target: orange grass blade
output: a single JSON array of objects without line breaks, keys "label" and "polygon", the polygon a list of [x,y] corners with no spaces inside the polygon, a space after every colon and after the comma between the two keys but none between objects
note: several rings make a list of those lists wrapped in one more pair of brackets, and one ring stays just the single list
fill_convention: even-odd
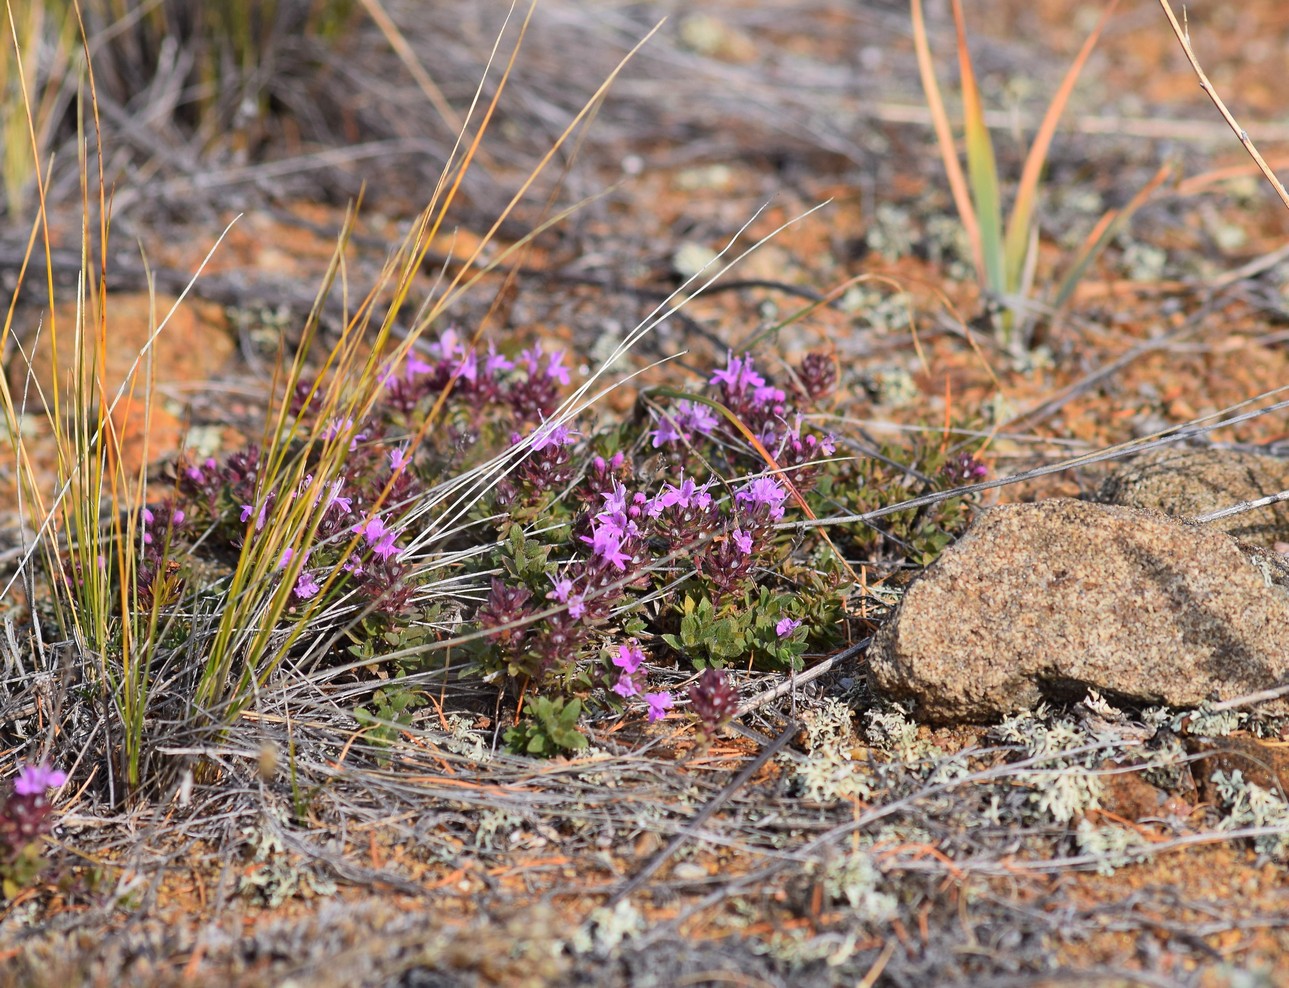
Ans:
[{"label": "orange grass blade", "polygon": [[979,226],[974,206],[958,156],[952,130],[935,75],[921,0],[911,0],[913,36],[923,89],[934,127],[946,174],[957,210],[972,250],[973,261],[979,280],[984,281],[984,263]]},{"label": "orange grass blade", "polygon": [[1161,167],[1146,185],[1121,209],[1106,211],[1075,254],[1075,259],[1062,281],[1053,299],[1053,307],[1059,310],[1065,305],[1089,266],[1131,217],[1164,181],[1174,174],[1175,166],[1170,162]]},{"label": "orange grass blade", "polygon": [[1067,105],[1077,80],[1104,28],[1117,8],[1119,0],[1111,0],[1069,68],[1047,110],[1028,152],[1007,225],[1004,252],[1007,276],[1006,290],[1013,293],[1019,290],[1021,276],[1030,247],[1030,233],[1041,175],[1057,125]]},{"label": "orange grass blade", "polygon": [[969,181],[976,211],[983,264],[983,278],[986,289],[998,296],[1006,290],[1005,258],[1003,253],[1001,207],[998,175],[992,139],[985,121],[983,108],[966,38],[965,22],[960,0],[952,0],[962,85],[963,110]]}]

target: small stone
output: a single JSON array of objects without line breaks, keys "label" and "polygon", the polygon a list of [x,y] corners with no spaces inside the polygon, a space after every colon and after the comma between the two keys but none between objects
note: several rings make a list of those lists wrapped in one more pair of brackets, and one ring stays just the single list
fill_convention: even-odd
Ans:
[{"label": "small stone", "polygon": [[[1289,591],[1269,552],[1251,555],[1226,534],[1136,509],[1055,498],[1033,504],[1004,505],[982,514],[965,535],[910,585],[895,615],[879,630],[869,651],[869,680],[876,694],[914,703],[916,716],[932,723],[987,723],[1048,701],[1077,702],[1093,687],[1114,701],[1189,707],[1210,699],[1225,700],[1266,689],[1289,680]],[[1287,708],[1281,699],[1263,707],[1274,714]]]},{"label": "small stone", "polygon": [[683,861],[676,864],[672,871],[672,877],[678,881],[691,882],[706,880],[709,876],[707,868],[698,862],[690,861]]},{"label": "small stone", "polygon": [[[1200,449],[1172,446],[1142,454],[1101,484],[1098,501],[1156,511],[1181,518],[1192,518],[1289,490],[1289,460],[1267,455],[1224,449]],[[1247,542],[1268,546],[1289,538],[1289,502],[1279,502],[1205,523]]]}]

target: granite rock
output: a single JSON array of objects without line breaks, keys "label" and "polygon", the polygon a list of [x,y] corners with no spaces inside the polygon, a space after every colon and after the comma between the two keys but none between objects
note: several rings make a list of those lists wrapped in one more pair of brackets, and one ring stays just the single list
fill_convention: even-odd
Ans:
[{"label": "granite rock", "polygon": [[[1171,516],[1192,518],[1289,489],[1289,460],[1262,454],[1213,448],[1201,449],[1171,446],[1154,450],[1131,461],[1105,481],[1097,495],[1099,501],[1158,511]],[[1289,502],[1280,502],[1205,523],[1243,540],[1265,546],[1289,542]]]},{"label": "granite rock", "polygon": [[[1090,686],[1112,700],[1183,707],[1250,694],[1289,680],[1289,565],[1277,554],[1248,548],[1224,533],[1135,508],[1055,498],[1032,504],[1005,505],[983,513],[962,538],[910,585],[896,613],[878,633],[869,651],[869,682],[879,696],[913,702],[917,718],[934,723],[993,721],[1046,700],[1080,700]],[[1289,713],[1283,700],[1263,709]]]}]

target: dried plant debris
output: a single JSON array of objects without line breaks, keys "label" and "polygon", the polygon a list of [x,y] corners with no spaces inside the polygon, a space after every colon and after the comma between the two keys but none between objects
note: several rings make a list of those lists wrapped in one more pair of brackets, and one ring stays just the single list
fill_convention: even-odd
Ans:
[{"label": "dried plant debris", "polygon": [[[313,327],[305,232],[350,243],[319,325],[350,340],[359,311],[391,329],[390,347],[293,372],[278,426],[262,430],[234,381],[197,386],[210,415],[149,494],[104,515],[130,537],[100,557],[97,539],[67,540],[46,555],[74,589],[120,574],[138,545],[138,579],[101,596],[106,622],[59,622],[36,588],[4,606],[0,741],[20,775],[0,784],[0,985],[764,985],[1275,984],[1289,981],[1285,720],[1277,719],[1289,570],[1278,556],[1280,506],[1234,519],[1231,537],[1179,521],[1285,486],[1268,457],[1154,454],[1128,465],[1098,503],[1054,501],[991,512],[953,549],[986,493],[963,489],[1020,462],[1170,428],[1284,383],[1284,278],[1278,240],[1251,191],[1218,174],[1145,206],[1034,353],[999,355],[979,335],[997,304],[971,288],[971,243],[945,197],[928,130],[908,120],[913,60],[905,6],[804,0],[791,10],[727,0],[669,18],[595,107],[596,127],[573,134],[479,256],[514,276],[498,298],[460,299],[441,312],[420,289],[455,266],[604,77],[660,17],[658,5],[541,0],[512,75],[479,78],[508,5],[284,0],[257,37],[214,19],[209,47],[177,3],[123,3],[133,14],[100,41],[99,126],[117,191],[112,226],[148,245],[147,263],[101,245],[111,290],[149,287],[156,240],[176,251],[250,205],[194,291],[241,312],[217,313],[220,352],[260,373],[244,387],[259,402],[279,348]],[[1042,287],[1097,220],[1157,168],[1155,140],[1101,157],[1108,135],[1053,143],[1031,277]],[[826,197],[834,202],[656,328],[657,365],[591,410],[580,403],[598,367],[640,368],[616,346],[682,275]],[[1027,84],[1048,92],[1061,66],[1015,39],[1071,27],[1045,6],[1008,2],[972,42],[985,98],[1029,132]],[[425,257],[407,249],[408,307],[381,314],[369,274],[402,267],[387,252],[435,182],[475,92],[495,121]],[[80,227],[79,120],[53,49],[36,75],[63,88],[36,129],[60,151],[52,163],[53,285],[74,289],[84,257],[63,236]],[[226,626],[234,704],[197,694],[215,620]],[[169,252],[157,272],[157,312],[188,286],[190,263]],[[259,547],[255,578],[281,607],[232,592],[234,559]],[[164,616],[154,652],[126,652],[127,619]],[[349,226],[336,210],[364,180],[382,214]],[[905,667],[920,635],[939,678],[932,696]],[[511,255],[515,240],[574,201],[584,208]],[[1122,82],[1122,30],[1106,32],[1117,52],[1088,87]],[[133,698],[96,671],[128,668],[147,682]],[[1096,89],[1066,123],[1104,128]],[[982,562],[979,535],[1011,526],[1007,549]],[[1263,442],[1284,428],[1249,418],[1233,439]],[[962,593],[917,609],[947,571]],[[504,65],[525,11],[516,8],[493,64]],[[86,532],[101,520],[94,491],[65,501],[85,507]],[[0,268],[16,272],[24,253],[0,241]],[[1249,261],[1218,293],[1202,279]],[[1226,34],[1248,51],[1250,13]],[[19,231],[32,198],[4,204]],[[1000,140],[999,175],[1021,167]]]},{"label": "dried plant debris", "polygon": [[[1077,896],[1068,876],[1121,877],[1165,869],[1178,848],[1195,844],[1244,848],[1270,862],[1282,860],[1289,823],[1282,791],[1250,780],[1195,746],[1279,730],[1274,720],[1222,711],[1132,713],[1093,694],[1064,713],[1041,707],[985,731],[929,730],[892,705],[859,711],[832,696],[799,699],[797,746],[755,777],[704,823],[681,862],[607,910],[593,888],[611,888],[681,829],[742,764],[719,739],[695,765],[606,750],[598,741],[586,756],[534,772],[532,762],[499,754],[483,760],[401,745],[385,770],[389,749],[350,749],[343,787],[329,759],[298,758],[294,777],[308,804],[292,801],[290,787],[245,785],[190,810],[183,829],[217,845],[219,832],[236,833],[245,850],[222,885],[223,919],[157,924],[146,905],[174,856],[162,848],[129,866],[142,882],[122,896],[117,864],[102,868],[93,908],[74,928],[99,930],[91,937],[12,909],[0,923],[0,941],[15,960],[0,984],[52,984],[55,980],[131,977],[138,983],[167,984],[176,968],[154,958],[202,956],[198,970],[252,985],[305,979],[312,984],[667,984],[719,966],[778,984],[820,985],[859,979],[875,964],[901,918],[919,914],[927,934],[888,957],[888,974],[912,984],[967,978],[996,968],[962,949],[987,928],[1011,931],[1017,972],[1057,973],[1051,945],[1094,934],[1101,907]],[[339,751],[346,733],[300,726],[299,750]],[[1127,779],[1181,801],[1149,811],[1130,809]],[[81,851],[110,863],[115,857],[109,835],[97,829],[76,832]],[[1034,913],[991,891],[1003,879],[1048,905]],[[1119,916],[1120,929],[1145,931],[1158,919],[1145,907]],[[1213,803],[1201,805],[1182,782],[1210,774]],[[293,917],[244,927],[240,919],[272,906]],[[72,890],[88,888],[74,861],[60,862]],[[141,922],[120,924],[134,910]]]}]

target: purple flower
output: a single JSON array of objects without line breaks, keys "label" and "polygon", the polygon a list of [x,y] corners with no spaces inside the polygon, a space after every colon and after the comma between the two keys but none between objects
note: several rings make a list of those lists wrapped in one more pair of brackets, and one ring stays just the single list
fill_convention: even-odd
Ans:
[{"label": "purple flower", "polygon": [[576,434],[562,424],[554,425],[545,424],[533,434],[531,448],[535,451],[539,451],[549,446],[565,447],[574,444]]},{"label": "purple flower", "polygon": [[[354,420],[350,417],[332,419],[324,430],[322,437],[324,441],[330,441],[338,436],[355,428]],[[358,444],[367,438],[366,433],[356,433],[350,439],[348,448],[351,452],[357,449]]]},{"label": "purple flower", "polygon": [[390,452],[389,457],[390,469],[395,472],[409,462],[405,447],[397,447]]},{"label": "purple flower", "polygon": [[670,416],[665,414],[660,418],[658,427],[651,432],[653,448],[661,448],[675,441],[686,438],[685,434],[678,429],[675,420]]},{"label": "purple flower", "polygon": [[787,491],[771,477],[763,476],[751,481],[743,488],[735,494],[736,501],[746,503],[753,507],[764,504],[769,507],[769,516],[771,520],[778,520],[784,516],[783,502],[787,499]]},{"label": "purple flower", "polygon": [[[402,360],[402,376],[404,381],[410,383],[416,376],[424,374],[434,369],[432,365],[424,361],[413,352],[409,350]],[[383,387],[387,387],[399,374],[399,360],[392,360],[378,378],[378,383]]]},{"label": "purple flower", "polygon": [[590,544],[594,554],[618,570],[625,570],[627,564],[633,560],[631,554],[623,551],[621,547],[624,539],[624,532],[614,524],[607,521],[603,521],[592,529],[591,537],[583,536],[582,540]]},{"label": "purple flower", "polygon": [[775,628],[776,634],[780,639],[784,639],[792,635],[802,622],[788,617],[784,617],[776,624]]},{"label": "purple flower", "polygon": [[[558,350],[544,356],[539,346],[534,346],[520,353],[520,358],[530,378],[544,377],[565,386],[570,382],[569,370],[563,366],[564,352]],[[542,357],[545,356],[544,367]]]},{"label": "purple flower", "polygon": [[630,515],[638,513],[629,509],[625,512],[620,511],[608,512],[603,512],[596,516],[597,523],[612,530],[623,541],[638,534],[639,529],[635,521],[631,520]]},{"label": "purple flower", "polygon": [[619,515],[625,518],[628,507],[628,493],[624,484],[616,483],[610,491],[602,492],[601,496],[605,502],[604,510],[596,517],[612,518]]},{"label": "purple flower", "polygon": [[438,342],[431,347],[445,360],[466,353],[466,347],[462,341],[455,327],[449,327],[441,335]]},{"label": "purple flower", "polygon": [[534,377],[539,373],[541,356],[542,356],[540,346],[536,345],[522,351],[519,355],[525,370],[530,377]]},{"label": "purple flower", "polygon": [[684,477],[679,487],[666,483],[663,490],[649,503],[648,512],[652,517],[656,517],[666,508],[676,506],[686,509],[692,506],[704,510],[711,502],[711,496],[707,492],[711,481],[699,487],[692,478]]},{"label": "purple flower", "polygon": [[600,476],[619,470],[625,461],[625,456],[623,452],[618,451],[607,461],[601,456],[594,457],[592,461],[592,468],[593,472]]},{"label": "purple flower", "polygon": [[67,775],[62,771],[50,768],[45,762],[33,766],[31,765],[21,767],[13,784],[13,790],[16,795],[33,796],[43,795],[47,789],[60,787],[66,783]]},{"label": "purple flower", "polygon": [[498,374],[514,368],[514,363],[496,352],[494,344],[490,343],[485,361],[484,370],[487,376],[494,377]]},{"label": "purple flower", "polygon": [[289,563],[294,554],[295,549],[288,547],[284,551],[280,559],[278,566],[279,569],[284,569]]},{"label": "purple flower", "polygon": [[581,593],[573,593],[573,581],[567,577],[554,579],[554,588],[546,597],[567,605],[570,618],[577,620],[584,616],[586,609],[584,597]]},{"label": "purple flower", "polygon": [[634,674],[639,670],[644,661],[645,657],[642,649],[634,645],[621,645],[618,649],[618,654],[611,659],[612,663],[628,674]]},{"label": "purple flower", "polygon": [[706,435],[711,433],[719,423],[715,413],[705,404],[688,400],[679,400],[672,412],[663,414],[659,420],[659,427],[652,432],[652,444],[654,448],[659,448],[677,440],[688,440],[693,431]]},{"label": "purple flower", "polygon": [[256,531],[262,530],[266,521],[268,506],[268,500],[259,508],[257,515],[253,505],[247,504],[241,505],[240,521],[244,523],[254,514],[256,514],[256,518],[255,527]]},{"label": "purple flower", "polygon": [[455,371],[456,375],[472,384],[476,383],[478,376],[478,363],[477,356],[473,350],[469,350],[465,355]]},{"label": "purple flower", "polygon": [[705,434],[709,434],[719,425],[719,421],[714,411],[705,404],[688,400],[679,400],[677,404],[677,414],[678,420],[683,427]]},{"label": "purple flower", "polygon": [[339,478],[330,485],[325,511],[334,506],[338,506],[345,515],[352,511],[352,498],[347,496],[340,496],[339,492],[342,487],[344,482],[343,478]]},{"label": "purple flower", "polygon": [[545,372],[546,376],[564,386],[570,385],[570,377],[568,369],[563,366],[563,351],[555,351],[547,357]]},{"label": "purple flower", "polygon": [[647,719],[651,723],[665,718],[667,710],[671,708],[674,704],[673,698],[669,692],[644,693],[644,698],[648,707]]},{"label": "purple flower", "polygon": [[624,698],[634,696],[639,693],[639,689],[630,672],[624,672],[619,677],[613,688],[613,691]]},{"label": "purple flower", "polygon": [[782,404],[786,399],[785,392],[779,388],[767,385],[753,388],[753,403],[760,406],[770,406],[780,412]]},{"label": "purple flower", "polygon": [[753,540],[751,534],[736,528],[732,533],[732,538],[738,551],[745,555],[750,555],[753,551]]},{"label": "purple flower", "polygon": [[375,543],[383,537],[388,530],[383,520],[378,516],[374,516],[351,527],[351,531],[364,536],[369,543]]},{"label": "purple flower", "polygon": [[351,527],[351,531],[363,536],[372,549],[374,554],[383,558],[397,557],[401,551],[395,544],[400,532],[396,530],[389,528],[379,516],[374,516],[364,522],[359,523]]},{"label": "purple flower", "polygon": [[988,469],[986,465],[978,460],[970,453],[963,451],[958,454],[947,462],[942,469],[943,474],[949,482],[956,485],[976,483],[984,479],[988,474]]},{"label": "purple flower", "polygon": [[401,553],[401,549],[394,543],[399,533],[393,530],[386,529],[380,538],[372,544],[372,552],[383,559],[395,558]]},{"label": "purple flower", "polygon": [[305,600],[311,598],[317,594],[321,588],[314,576],[309,571],[301,571],[292,592],[298,599]]},{"label": "purple flower", "polygon": [[405,381],[410,382],[417,376],[426,374],[433,370],[433,365],[423,360],[414,353],[409,353],[404,364],[403,376]]},{"label": "purple flower", "polygon": [[723,385],[732,393],[740,394],[749,386],[755,388],[765,386],[765,380],[753,370],[753,358],[747,354],[741,359],[728,352],[727,357],[727,367],[714,373],[710,379],[710,383]]}]

